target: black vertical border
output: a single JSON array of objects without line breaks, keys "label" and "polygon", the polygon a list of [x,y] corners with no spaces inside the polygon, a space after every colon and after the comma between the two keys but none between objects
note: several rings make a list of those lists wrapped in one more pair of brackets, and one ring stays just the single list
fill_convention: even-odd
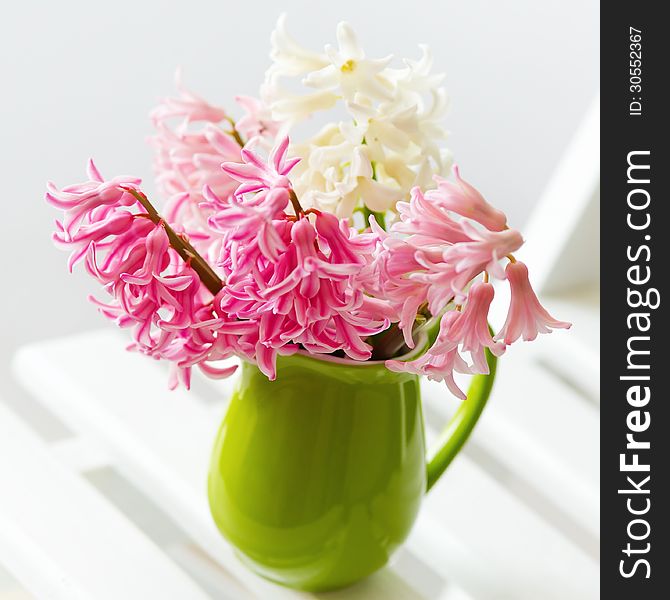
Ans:
[{"label": "black vertical border", "polygon": [[[601,390],[601,597],[608,599],[629,598],[637,600],[670,598],[670,553],[668,549],[670,442],[669,394],[666,388],[670,383],[670,349],[666,345],[665,302],[670,300],[666,284],[670,269],[669,231],[665,230],[665,217],[670,199],[668,184],[670,165],[668,148],[670,129],[667,116],[670,112],[670,24],[660,13],[666,13],[663,2],[608,2],[601,5]],[[623,473],[620,469],[620,454],[626,452],[627,416],[633,408],[627,402],[626,393],[632,382],[619,380],[622,375],[631,374],[627,369],[628,338],[636,333],[627,324],[628,314],[645,310],[651,314],[649,371],[637,371],[650,376],[651,401],[642,409],[650,412],[649,430],[634,436],[651,441],[651,449],[638,451],[640,462],[649,462],[651,479],[644,487],[650,494],[620,495],[617,490],[630,488],[626,475],[640,481],[642,473]],[[651,224],[646,231],[633,231],[627,224],[628,207],[627,196],[633,186],[627,182],[628,152],[649,149],[650,184],[644,186],[651,195],[649,210]],[[634,264],[651,266],[651,280],[648,285],[659,290],[662,304],[655,310],[631,308],[627,300],[627,288],[636,289],[627,280],[628,268]],[[630,89],[630,26],[642,31],[642,91],[634,94]],[[644,509],[648,497],[651,502],[649,512],[639,516],[650,524],[650,536],[644,540],[630,540],[627,527],[634,518],[627,506],[627,499],[633,497],[633,509]],[[646,252],[636,261],[631,262],[626,254],[629,245],[634,250],[645,243],[651,248],[651,260],[645,262]],[[646,559],[650,566],[650,578],[644,564],[639,564],[634,576],[627,578],[620,573],[621,561],[625,561],[624,571],[630,572],[636,557]],[[634,97],[642,97],[642,115],[630,116],[628,107]],[[648,552],[628,556],[624,551],[629,543],[639,551],[650,544]],[[631,531],[639,537],[646,527],[638,522]]]}]

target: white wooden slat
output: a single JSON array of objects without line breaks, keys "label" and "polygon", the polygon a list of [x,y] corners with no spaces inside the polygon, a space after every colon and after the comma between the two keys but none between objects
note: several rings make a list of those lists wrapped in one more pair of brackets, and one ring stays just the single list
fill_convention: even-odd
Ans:
[{"label": "white wooden slat", "polygon": [[173,563],[94,489],[75,474],[67,470],[50,454],[47,446],[18,419],[4,404],[0,403],[0,480],[2,487],[0,494],[0,561],[7,566],[22,584],[39,598],[58,600],[119,600],[145,600],[149,598],[206,600],[206,596],[183,571]]},{"label": "white wooden slat", "polygon": [[[575,485],[574,475],[555,461],[522,430],[512,433],[519,423],[506,428],[488,407],[471,440],[428,497],[409,543],[425,551],[435,569],[448,574],[456,570],[460,571],[459,583],[476,598],[525,599],[598,598],[598,565],[593,556],[594,544],[597,554],[597,534],[593,529],[588,543],[565,543],[574,526],[570,523],[551,521],[555,528],[563,528],[557,536],[545,537],[542,533],[549,510],[535,512],[527,507],[539,508],[509,490],[515,488],[514,481],[507,479],[502,487],[492,479],[490,469],[472,449],[475,444],[481,445],[508,467],[515,477],[530,479],[556,504],[567,511],[586,528],[597,529],[598,523],[591,524],[580,518],[580,509],[589,512],[588,504],[579,505],[591,496],[591,488],[578,491],[556,488],[556,481]],[[426,432],[430,441],[434,441],[437,432],[429,421]],[[491,402],[496,402],[501,395],[499,388]],[[453,549],[445,550],[445,539],[451,543]],[[459,564],[452,565],[455,556],[461,556]],[[489,533],[472,536],[472,530]],[[570,572],[570,581],[565,579],[565,572]],[[459,551],[459,544],[468,551]],[[431,404],[440,399],[432,397]]]},{"label": "white wooden slat", "polygon": [[2,562],[0,560],[0,600],[34,600],[34,596],[31,594],[22,586],[16,580],[3,566]]},{"label": "white wooden slat", "polygon": [[[576,386],[589,401],[599,405],[600,343],[600,299],[598,282],[594,281],[592,285],[569,290],[559,293],[541,296],[541,301],[551,314],[560,319],[572,322],[571,330],[558,330],[549,335],[542,335],[530,345],[519,341],[510,348],[501,362],[504,366],[512,356],[529,355],[534,359],[543,361],[550,371],[561,374],[565,380]],[[496,299],[492,305],[489,317],[495,330],[499,330],[504,323],[510,298],[509,287],[506,282],[495,282],[496,292]],[[536,284],[534,275],[535,257],[529,261],[531,272],[531,281]]]},{"label": "white wooden slat", "polygon": [[600,305],[599,289],[595,286],[565,295],[552,295],[542,299],[552,314],[568,319],[574,324],[571,330],[563,335],[548,335],[537,349],[537,356],[550,369],[580,389],[588,400],[596,404],[600,403]]},{"label": "white wooden slat", "polygon": [[[195,532],[194,538],[229,569],[237,569],[211,525],[204,498],[204,485],[209,449],[219,420],[212,419],[212,408],[181,392],[165,393],[163,374],[150,362],[123,352],[123,345],[116,334],[105,331],[24,349],[16,366],[26,385],[66,421],[78,421],[77,427],[103,437],[118,460],[131,472],[135,472],[134,481],[157,493],[162,506],[173,515],[181,514],[180,523]],[[543,598],[589,598],[598,575],[595,564],[559,532],[553,529],[465,457],[460,457],[428,500],[409,545],[410,550],[428,564],[435,563],[435,570],[455,582],[474,598],[491,599],[490,590],[499,590],[503,581],[520,598],[531,598],[526,591],[547,585]],[[366,597],[392,598],[398,586],[400,574],[387,569],[371,580],[376,587]],[[126,381],[128,389],[122,394],[117,386],[99,384],[106,379]],[[37,369],[44,375],[38,380],[29,377],[30,369]],[[557,571],[571,573],[571,578],[559,577]],[[485,557],[485,569],[481,568],[480,557]],[[458,520],[440,520],[458,515]],[[244,577],[245,569],[234,574]],[[432,536],[433,544],[423,543]]]},{"label": "white wooden slat", "polygon": [[[216,406],[198,400],[195,394],[181,390],[167,391],[165,373],[154,362],[124,351],[123,337],[111,330],[28,346],[20,351],[15,362],[15,370],[25,386],[69,426],[103,442],[119,469],[167,513],[214,558],[260,598],[287,599],[308,598],[312,595],[276,586],[254,575],[235,557],[232,548],[223,541],[210,516],[206,500],[206,476],[211,446],[222,417],[222,405]],[[372,584],[366,584],[364,598],[384,600],[395,594],[399,600],[423,600],[423,596],[408,582],[393,572],[385,571],[371,578]],[[40,372],[40,378],[31,377],[36,370]],[[230,382],[222,386],[230,390]]]},{"label": "white wooden slat", "polygon": [[168,555],[194,575],[211,597],[216,600],[238,600],[249,598],[249,593],[237,580],[197,546],[193,544],[176,544],[167,546],[166,551]]},{"label": "white wooden slat", "polygon": [[473,598],[460,588],[449,587],[443,591],[440,596],[435,599],[437,600],[473,600]]},{"label": "white wooden slat", "polygon": [[[435,585],[436,574],[427,572],[426,566],[416,569],[416,561],[405,561],[410,552],[403,551],[399,561],[394,561],[393,571],[387,571],[347,588],[322,594],[315,594],[314,597],[326,600],[417,600],[417,589],[421,592],[421,598],[429,599],[440,598],[446,584],[440,580],[439,585]],[[168,549],[168,553],[179,563],[188,567],[189,572],[197,573],[198,580],[208,583],[208,589],[212,589],[212,596],[218,600],[239,600],[243,597],[239,592],[239,584],[231,585],[228,573],[222,574],[222,568],[209,557],[195,548],[181,545]],[[469,597],[457,586],[451,585],[447,588],[456,600],[464,600]],[[410,577],[398,576],[398,571],[403,571],[405,567],[411,570],[412,587],[408,586],[407,581]],[[275,595],[262,596],[264,600],[271,600]],[[452,600],[450,596],[443,600]]]},{"label": "white wooden slat", "polygon": [[[123,372],[123,365],[112,366],[110,370],[126,384],[112,390],[107,381],[109,371],[104,367],[93,375],[97,379],[84,397],[69,397],[72,384],[66,372],[42,357],[39,353],[27,349],[17,357],[17,373],[28,390],[33,392],[43,403],[72,427],[99,439],[122,466],[127,465],[123,471],[140,490],[159,505],[213,556],[260,598],[294,599],[302,596],[288,590],[270,595],[270,585],[249,573],[237,560],[228,546],[220,543],[219,536],[211,523],[185,518],[201,510],[205,481],[202,460],[189,464],[185,457],[191,454],[189,441],[199,439],[203,432],[193,427],[193,423],[202,424],[203,420],[196,418],[192,420],[189,411],[174,410],[182,404],[185,409],[189,406],[188,397],[179,392],[171,394],[158,385],[154,390],[155,396],[145,396],[146,402],[132,392],[131,388],[141,387],[141,380],[133,381],[132,375]],[[137,418],[135,425],[146,427],[143,433],[124,428],[123,414],[106,413],[96,400],[110,392],[115,407],[125,409],[127,418]],[[64,357],[67,362],[74,361],[76,371],[85,373],[89,366],[76,348],[68,348]],[[99,340],[101,348],[92,343],[91,351],[100,350],[101,364],[108,365],[104,347],[114,348],[121,340],[118,336]],[[147,444],[161,444],[163,456],[159,457],[145,450]],[[176,465],[184,480],[174,480],[169,474]],[[203,494],[190,494],[190,482],[196,482]],[[145,409],[150,405],[158,409],[153,415]],[[93,340],[82,339],[84,355],[88,343]],[[38,379],[32,376],[37,370],[42,376]],[[166,416],[172,426],[165,428]],[[137,410],[133,408],[134,400],[138,400]],[[162,405],[154,405],[157,398]],[[214,435],[211,430],[204,435]],[[214,426],[215,420],[207,420]]]},{"label": "white wooden slat", "polygon": [[[474,596],[494,600],[594,600],[599,597],[599,572],[597,563],[558,532],[551,528],[536,514],[528,510],[510,493],[489,476],[466,456],[460,456],[454,462],[441,480],[427,497],[415,531],[421,548],[434,550],[430,555],[435,561],[435,566],[448,575],[452,569],[453,557],[440,549],[447,537],[467,548],[469,552],[463,560],[467,567],[468,578],[460,576],[458,584]],[[487,594],[481,595],[482,580],[487,580]]]},{"label": "white wooden slat", "polygon": [[22,588],[15,587],[15,588],[4,589],[0,589],[0,600],[34,600],[34,597],[27,592]]},{"label": "white wooden slat", "polygon": [[[493,395],[473,434],[472,444],[465,449],[466,454],[473,455],[479,447],[519,478],[527,482],[559,509],[567,514],[591,536],[591,548],[596,547],[599,534],[599,497],[598,412],[562,382],[548,374],[532,357],[524,347],[510,349],[509,354],[501,359]],[[455,406],[441,384],[424,382],[424,398],[427,405],[443,424]]]},{"label": "white wooden slat", "polygon": [[52,443],[48,446],[51,454],[70,470],[83,473],[84,472],[99,469],[109,465],[109,456],[93,440],[78,436],[73,436]]}]

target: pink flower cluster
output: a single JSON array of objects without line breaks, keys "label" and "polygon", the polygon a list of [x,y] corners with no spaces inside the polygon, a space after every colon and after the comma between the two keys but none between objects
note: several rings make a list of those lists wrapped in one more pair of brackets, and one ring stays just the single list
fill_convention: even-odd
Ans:
[{"label": "pink flower cluster", "polygon": [[[413,348],[417,314],[425,313],[439,319],[439,333],[433,345],[420,357],[412,361],[389,360],[386,365],[392,370],[412,372],[446,382],[451,391],[460,398],[465,397],[454,381],[453,373],[489,373],[485,353],[487,349],[499,357],[508,345],[520,338],[530,340],[555,328],[569,328],[571,324],[556,320],[541,306],[529,282],[527,268],[510,255],[524,243],[520,233],[507,227],[505,214],[491,206],[476,189],[463,180],[455,166],[455,183],[436,176],[437,187],[424,194],[418,187],[412,190],[410,201],[397,203],[399,220],[392,224],[388,233],[379,228],[371,216],[371,226],[378,236],[379,244],[360,280],[367,292],[387,299],[409,348]],[[509,280],[512,298],[505,326],[494,339],[489,330],[488,315],[495,291],[489,277]],[[499,261],[508,256],[511,263],[504,270]],[[471,363],[466,362],[461,353],[470,354]],[[484,273],[484,281],[478,279]]]},{"label": "pink flower cluster", "polygon": [[259,333],[256,356],[259,367],[272,379],[275,374],[276,353],[294,352],[301,348],[313,354],[327,354],[341,351],[354,360],[370,359],[372,348],[364,340],[390,326],[382,304],[366,295],[354,285],[356,276],[365,265],[365,256],[374,250],[376,242],[373,236],[358,233],[332,214],[316,211],[306,214],[298,207],[292,216],[286,213],[292,191],[287,175],[297,161],[285,158],[289,143],[286,137],[272,152],[266,164],[254,151],[246,149],[242,151],[243,164],[224,163],[223,170],[241,183],[233,196],[221,199],[208,189],[205,193],[214,212],[209,221],[210,227],[222,236],[221,251],[217,265],[223,272],[226,284],[218,300],[220,309],[232,317],[255,322]]},{"label": "pink flower cluster", "polygon": [[236,348],[225,344],[228,335],[239,335],[252,331],[248,324],[227,321],[224,315],[216,314],[211,294],[202,286],[198,274],[170,247],[165,223],[154,223],[132,192],[139,189],[140,179],[120,176],[106,182],[91,161],[88,167],[88,181],[59,189],[50,182],[46,196],[47,202],[64,211],[63,221],[56,221],[55,243],[71,251],[69,268],[83,260],[86,271],[100,283],[111,297],[106,303],[93,299],[102,313],[122,327],[131,327],[134,341],[130,348],[158,359],[168,359],[173,365],[170,384],[171,389],[180,381],[189,387],[191,367],[197,363],[209,376],[228,376],[235,368],[217,369],[216,362],[235,353]]},{"label": "pink flower cluster", "polygon": [[[106,303],[96,301],[104,315],[133,330],[133,350],[173,363],[172,388],[180,381],[189,387],[191,368],[196,365],[210,377],[227,377],[235,368],[219,362],[234,355],[253,362],[273,380],[277,355],[299,352],[341,355],[360,362],[372,359],[377,334],[403,332],[399,347],[414,348],[421,328],[440,327],[434,343],[417,358],[404,361],[395,354],[386,363],[389,369],[417,373],[444,382],[455,395],[464,398],[454,379],[454,373],[488,373],[486,351],[498,356],[517,339],[532,340],[540,333],[571,326],[548,315],[529,284],[527,267],[511,255],[524,243],[519,232],[507,227],[505,215],[489,204],[455,169],[455,182],[436,177],[436,188],[424,192],[415,187],[408,202],[397,203],[398,218],[386,232],[371,217],[370,228],[359,233],[346,220],[316,209],[303,210],[288,177],[299,158],[288,158],[289,139],[282,139],[263,160],[257,140],[241,148],[230,144],[235,133],[223,133],[214,126],[226,114],[184,91],[180,99],[166,102],[155,115],[160,130],[163,119],[180,116],[186,125],[195,120],[208,122],[203,132],[178,134],[163,129],[159,153],[164,187],[173,194],[164,222],[141,193],[137,178],[119,177],[105,181],[91,162],[88,181],[61,189],[49,184],[46,200],[64,212],[53,239],[71,251],[69,266],[81,261],[112,297]],[[511,300],[505,325],[495,337],[488,328],[488,312],[495,295],[491,277],[509,282]],[[220,279],[221,288],[203,285],[195,243],[207,240],[206,258]],[[237,124],[250,134],[261,135],[267,130],[257,115]],[[201,221],[195,232],[181,208],[187,194]],[[192,252],[176,246],[187,237],[193,240]],[[251,114],[259,107],[247,99]],[[215,177],[209,173],[223,160]]]},{"label": "pink flower cluster", "polygon": [[[241,146],[246,142],[272,139],[278,129],[278,124],[272,120],[260,101],[254,98],[243,96],[236,97],[244,112],[244,116],[235,124],[224,109],[210,104],[184,87],[178,71],[176,84],[179,95],[175,98],[166,98],[151,112],[151,119],[157,133],[149,139],[155,150],[154,167],[158,188],[167,201],[163,216],[170,222],[179,222],[189,232],[193,244],[202,253],[211,257],[219,249],[211,247],[217,241],[206,226],[209,213],[203,206],[203,187],[207,186],[220,196],[226,197],[236,189],[237,183],[220,168],[223,161],[240,161]],[[229,134],[233,131],[237,134],[238,139]]]}]

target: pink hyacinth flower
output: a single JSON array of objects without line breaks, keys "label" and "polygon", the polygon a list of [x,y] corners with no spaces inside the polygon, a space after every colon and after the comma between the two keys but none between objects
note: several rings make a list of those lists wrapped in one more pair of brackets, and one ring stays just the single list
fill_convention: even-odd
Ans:
[{"label": "pink hyacinth flower", "polygon": [[[230,273],[221,296],[221,307],[227,313],[242,318],[258,317],[258,339],[253,350],[257,364],[269,378],[274,378],[274,365],[277,354],[295,351],[299,345],[312,354],[331,353],[341,349],[354,360],[367,360],[371,354],[371,347],[364,340],[389,326],[383,304],[368,298],[352,284],[354,276],[360,272],[366,262],[364,252],[374,250],[375,242],[367,236],[362,239],[333,215],[317,211],[314,224],[308,218],[300,217],[296,220],[278,219],[272,222],[286,244],[275,262],[260,254],[256,254],[251,267],[245,262],[240,273],[240,259],[229,255],[236,250],[234,245],[224,245],[224,262]],[[287,194],[284,188],[276,188],[267,193],[261,190],[260,194]]]},{"label": "pink hyacinth flower", "polygon": [[293,225],[291,232],[291,245],[286,256],[286,268],[283,273],[280,269],[283,265],[278,265],[277,274],[281,273],[282,277],[273,285],[262,292],[262,297],[278,302],[278,312],[284,312],[279,307],[287,302],[292,305],[300,322],[306,323],[308,318],[307,304],[309,300],[316,296],[321,290],[322,286],[328,286],[337,281],[343,281],[356,272],[358,268],[356,264],[334,264],[329,262],[319,253],[315,244],[316,240],[316,232],[313,225],[306,219],[301,219]]},{"label": "pink hyacinth flower", "polygon": [[252,321],[238,322],[213,306],[211,293],[203,286],[197,274],[170,245],[164,222],[156,223],[149,219],[145,209],[130,192],[139,180],[132,178],[117,178],[106,182],[91,162],[88,170],[90,181],[59,190],[50,184],[46,200],[65,211],[63,222],[69,224],[69,230],[59,223],[55,237],[58,244],[72,250],[69,262],[70,266],[84,257],[87,271],[102,284],[111,297],[107,302],[94,301],[102,314],[113,320],[121,327],[133,329],[134,342],[129,348],[157,359],[171,361],[171,388],[179,382],[189,387],[191,368],[197,365],[210,377],[228,376],[234,370],[230,365],[218,366],[219,361],[233,355],[254,358],[248,353],[249,343],[241,340],[257,332],[258,326]]},{"label": "pink hyacinth flower", "polygon": [[395,236],[383,230],[371,215],[370,222],[372,233],[377,239],[376,249],[369,256],[368,263],[355,278],[365,291],[384,300],[403,334],[405,344],[410,348],[414,347],[412,332],[417,312],[426,301],[429,287],[426,283],[414,279],[413,275],[424,267],[417,261],[417,251],[415,247],[400,237]]},{"label": "pink hyacinth flower", "polygon": [[365,264],[364,256],[371,253],[376,248],[376,242],[373,236],[356,234],[354,230],[348,226],[348,219],[339,219],[333,214],[320,211],[315,226],[321,240],[326,243],[331,259],[338,263],[344,263]]},{"label": "pink hyacinth flower", "polygon": [[457,311],[448,311],[442,318],[440,324],[440,331],[434,345],[418,358],[411,361],[388,360],[384,363],[390,370],[398,372],[407,372],[425,376],[431,380],[444,382],[452,393],[463,401],[466,397],[463,391],[459,388],[454,379],[454,372],[469,374],[473,372],[458,352],[458,343],[448,339],[449,331],[454,321],[458,316]]},{"label": "pink hyacinth flower", "polygon": [[463,224],[464,230],[470,237],[472,241],[462,242],[446,247],[443,252],[443,261],[454,266],[455,273],[473,272],[473,277],[478,273],[485,270],[498,279],[504,279],[504,273],[499,263],[502,258],[518,250],[523,244],[523,238],[517,230],[509,229],[498,232],[482,230],[467,222]]},{"label": "pink hyacinth flower", "polygon": [[154,167],[158,189],[167,201],[162,214],[167,221],[189,233],[190,240],[196,249],[208,258],[212,260],[218,251],[216,237],[208,230],[206,222],[209,213],[201,207],[203,186],[208,185],[218,196],[225,197],[233,193],[238,184],[219,168],[223,161],[239,160],[241,146],[226,129],[227,114],[224,109],[212,105],[184,88],[178,76],[177,81],[178,97],[164,99],[150,114],[156,133],[148,139],[155,150]]},{"label": "pink hyacinth flower", "polygon": [[501,211],[495,208],[486,201],[479,191],[461,178],[458,167],[454,165],[453,170],[456,182],[452,182],[439,176],[433,178],[438,185],[437,189],[426,191],[426,197],[441,207],[465,217],[476,221],[491,231],[502,231],[506,226],[506,215]]},{"label": "pink hyacinth flower", "polygon": [[135,220],[135,216],[127,211],[119,211],[111,214],[108,218],[80,226],[76,232],[67,233],[61,222],[56,220],[57,229],[52,238],[56,245],[65,248],[74,248],[68,260],[68,269],[72,272],[74,266],[88,251],[91,246],[113,236],[117,236],[130,230]]},{"label": "pink hyacinth flower", "polygon": [[219,168],[222,161],[239,159],[240,147],[234,139],[223,131],[219,124],[227,117],[225,109],[211,105],[201,98],[184,88],[178,71],[176,81],[179,98],[165,98],[151,113],[151,119],[158,133],[149,140],[156,149],[155,166],[158,186],[170,202],[164,216],[169,219],[179,212],[176,205],[183,210],[190,206],[196,210],[202,187],[207,184],[219,194],[226,195],[234,191],[235,183]]},{"label": "pink hyacinth flower", "polygon": [[123,176],[116,177],[108,181],[104,181],[92,160],[89,160],[87,171],[89,181],[69,186],[59,189],[50,181],[47,186],[46,200],[54,207],[64,210],[65,214],[60,228],[64,235],[73,236],[83,219],[99,207],[131,206],[136,204],[136,199],[123,188],[127,187],[136,188],[141,183],[141,179],[133,177]]},{"label": "pink hyacinth flower", "polygon": [[182,81],[181,70],[177,70],[175,77],[175,85],[179,93],[178,98],[170,97],[166,98],[151,112],[151,118],[156,122],[176,117],[183,118],[182,129],[186,128],[191,121],[204,121],[216,123],[224,120],[227,116],[226,110],[221,107],[217,107],[210,104],[200,97],[185,88]]},{"label": "pink hyacinth flower", "polygon": [[249,140],[256,138],[266,137],[273,139],[277,136],[281,124],[271,118],[271,114],[269,108],[260,100],[256,98],[248,96],[238,96],[234,99],[245,111],[244,116],[236,122],[236,129]]},{"label": "pink hyacinth flower", "polygon": [[465,289],[469,282],[480,273],[483,269],[481,264],[474,265],[469,269],[458,272],[454,264],[444,261],[440,253],[424,251],[415,251],[416,260],[422,270],[410,274],[409,279],[426,287],[426,299],[431,314],[439,314],[451,301],[460,302],[464,301],[466,294]]},{"label": "pink hyacinth flower", "polygon": [[230,244],[235,243],[244,244],[246,262],[252,260],[256,253],[256,249],[264,256],[273,262],[278,260],[279,253],[285,250],[286,246],[273,221],[284,216],[284,210],[287,206],[289,201],[288,193],[285,188],[278,188],[258,193],[250,202],[222,201],[207,186],[202,192],[211,205],[220,207],[208,219],[209,226],[216,232],[223,234],[225,243]]},{"label": "pink hyacinth flower", "polygon": [[249,148],[244,148],[241,153],[243,163],[231,162],[224,162],[221,166],[224,172],[241,183],[234,194],[238,196],[278,187],[289,189],[290,185],[287,175],[299,161],[299,158],[287,159],[286,155],[289,147],[289,138],[285,137],[272,149],[268,161],[264,161],[259,155]]},{"label": "pink hyacinth flower", "polygon": [[488,320],[489,308],[494,297],[494,288],[490,283],[482,282],[476,282],[470,288],[464,310],[455,317],[446,335],[449,340],[460,344],[463,351],[470,352],[473,361],[474,367],[478,373],[486,374],[490,371],[484,354],[487,347],[494,355],[501,356],[505,350],[504,343],[495,341],[489,331]]},{"label": "pink hyacinth flower", "polygon": [[496,336],[496,340],[503,340],[505,344],[511,344],[521,337],[526,341],[533,341],[539,333],[549,333],[555,328],[567,329],[571,328],[571,323],[560,321],[551,316],[540,303],[529,281],[527,265],[519,261],[507,264],[506,273],[510,285],[511,295],[511,302],[506,320],[501,330]]},{"label": "pink hyacinth flower", "polygon": [[463,230],[463,225],[450,217],[446,210],[427,193],[424,195],[417,186],[411,190],[410,202],[399,202],[396,206],[401,219],[392,226],[392,232],[411,235],[409,242],[418,247],[432,246],[434,245],[441,246],[471,241],[471,237]]}]

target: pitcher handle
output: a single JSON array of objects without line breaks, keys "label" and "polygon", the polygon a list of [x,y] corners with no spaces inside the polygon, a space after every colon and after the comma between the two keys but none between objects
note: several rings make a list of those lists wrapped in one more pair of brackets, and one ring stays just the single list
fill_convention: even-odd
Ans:
[{"label": "pitcher handle", "polygon": [[486,348],[486,359],[490,372],[486,375],[475,375],[468,390],[467,396],[450,420],[441,434],[437,449],[431,459],[427,461],[427,479],[426,492],[428,492],[438,480],[466,442],[480,417],[491,392],[496,374],[497,358]]}]

